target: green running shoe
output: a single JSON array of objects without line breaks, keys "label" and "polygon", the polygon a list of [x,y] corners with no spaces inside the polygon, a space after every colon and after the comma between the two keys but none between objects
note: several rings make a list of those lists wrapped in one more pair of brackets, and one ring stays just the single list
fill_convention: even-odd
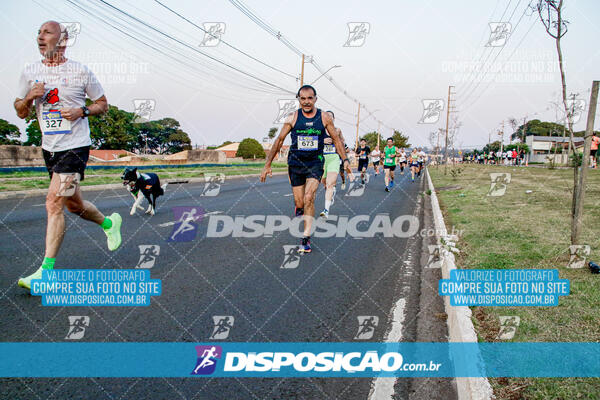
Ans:
[{"label": "green running shoe", "polygon": [[114,251],[119,248],[122,242],[120,228],[121,230],[122,218],[119,213],[114,213],[108,217],[112,222],[112,226],[108,229],[104,229],[104,231],[107,236],[107,243],[109,251]]},{"label": "green running shoe", "polygon": [[31,280],[38,279],[42,279],[42,273],[43,269],[41,266],[37,271],[30,275],[24,278],[20,278],[18,281],[18,286],[30,290],[31,288]]}]

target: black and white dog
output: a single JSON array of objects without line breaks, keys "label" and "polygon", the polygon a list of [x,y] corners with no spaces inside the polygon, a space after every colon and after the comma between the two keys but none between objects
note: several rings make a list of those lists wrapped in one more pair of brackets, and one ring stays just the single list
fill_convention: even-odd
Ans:
[{"label": "black and white dog", "polygon": [[125,185],[135,200],[130,212],[130,215],[134,215],[137,208],[143,209],[140,204],[144,196],[148,200],[149,204],[148,208],[145,212],[146,214],[155,215],[156,198],[164,194],[164,190],[169,183],[164,184],[161,188],[159,177],[153,173],[139,173],[135,167],[126,167],[121,177],[123,181],[123,185]]}]

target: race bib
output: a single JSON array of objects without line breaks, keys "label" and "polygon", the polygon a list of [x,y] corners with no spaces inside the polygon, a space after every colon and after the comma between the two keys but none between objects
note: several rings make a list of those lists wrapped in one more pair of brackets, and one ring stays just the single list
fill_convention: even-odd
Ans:
[{"label": "race bib", "polygon": [[318,150],[318,136],[298,136],[297,139],[297,144],[298,150],[305,151],[313,151]]},{"label": "race bib", "polygon": [[331,154],[336,153],[335,146],[331,144],[325,144],[324,147],[324,154]]},{"label": "race bib", "polygon": [[391,164],[393,163],[393,159],[391,158],[386,158],[385,161],[386,164]]},{"label": "race bib", "polygon": [[54,111],[46,111],[42,113],[42,119],[40,127],[44,135],[63,134],[71,134],[71,122],[68,120],[62,117],[60,111],[56,110]]}]

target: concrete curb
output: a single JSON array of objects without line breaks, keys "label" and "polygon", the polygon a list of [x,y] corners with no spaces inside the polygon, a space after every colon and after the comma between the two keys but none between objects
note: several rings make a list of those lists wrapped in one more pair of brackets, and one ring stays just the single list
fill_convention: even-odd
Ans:
[{"label": "concrete curb", "polygon": [[[451,306],[450,301],[448,296],[444,296],[444,301],[447,318],[447,322],[450,342],[477,342],[477,336],[471,318],[471,311],[469,307],[465,306]],[[494,399],[493,391],[487,378],[483,377],[476,378],[474,377],[456,377],[458,400],[487,400]],[[448,242],[448,235],[443,217],[431,178],[427,170],[427,178],[428,186],[431,191],[431,203],[437,239],[440,244],[443,237]],[[448,251],[440,251],[442,270],[442,275],[444,279],[449,279],[451,270],[456,269],[454,253]]]},{"label": "concrete curb", "polygon": [[[48,188],[43,189],[35,189],[19,191],[9,191],[0,193],[0,199],[24,198],[39,195],[46,195]],[[94,185],[86,186],[81,186],[82,192],[87,192],[123,188],[122,184],[119,183],[115,184]],[[190,183],[206,182],[204,177],[192,178],[169,178],[164,180],[164,182],[187,180]],[[233,175],[225,176],[225,180],[233,179],[237,179],[249,177],[259,177],[261,174],[247,174],[245,175]],[[281,175],[288,174],[287,170],[286,171],[273,172],[273,175]]]}]

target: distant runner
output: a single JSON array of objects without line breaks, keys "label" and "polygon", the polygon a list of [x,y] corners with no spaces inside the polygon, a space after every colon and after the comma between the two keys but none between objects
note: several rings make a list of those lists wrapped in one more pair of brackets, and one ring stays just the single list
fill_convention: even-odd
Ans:
[{"label": "distant runner", "polygon": [[379,169],[381,153],[378,144],[375,149],[371,152],[371,160],[373,164],[373,166],[375,170],[375,175],[376,177],[379,173]]},{"label": "distant runner", "polygon": [[406,153],[404,149],[400,149],[400,151],[398,155],[398,165],[400,166],[401,174],[404,175],[404,168],[406,167],[407,163],[407,157]]},{"label": "distant runner", "polygon": [[368,164],[369,154],[372,152],[367,144],[365,139],[360,139],[360,147],[357,147],[356,152],[358,159],[358,170],[361,174],[361,183],[365,185],[365,174],[368,168]]},{"label": "distant runner", "polygon": [[387,141],[386,147],[384,147],[384,166],[383,166],[385,174],[384,181],[385,179],[385,191],[389,192],[391,187],[393,189],[394,181],[394,173],[396,166],[396,161],[397,149],[393,142],[393,138],[389,137]]},{"label": "distant runner", "polygon": [[415,176],[419,167],[418,158],[420,157],[416,148],[414,148],[408,158],[410,168],[411,172],[411,181],[414,182],[415,178]]},{"label": "distant runner", "polygon": [[[325,196],[325,205],[324,210],[319,214],[326,219],[328,218],[330,208],[334,201],[335,197],[336,189],[335,187],[340,166],[341,160],[337,153],[331,137],[325,132],[324,149],[323,153],[325,162],[324,163],[324,172],[322,182],[326,189]],[[335,120],[334,113],[331,111],[326,111],[331,117],[333,122]],[[340,129],[336,128],[340,138],[344,142],[343,136]]]}]

